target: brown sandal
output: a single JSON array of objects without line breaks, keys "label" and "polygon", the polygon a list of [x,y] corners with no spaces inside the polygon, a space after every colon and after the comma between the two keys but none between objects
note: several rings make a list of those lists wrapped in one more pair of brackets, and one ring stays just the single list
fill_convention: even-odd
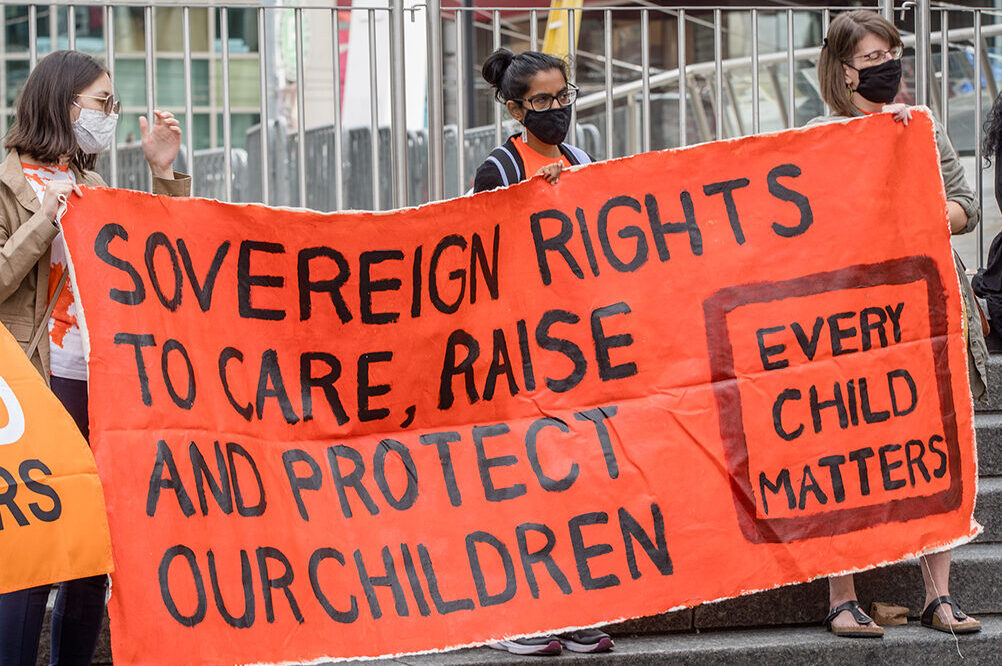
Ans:
[{"label": "brown sandal", "polygon": [[[979,632],[981,628],[980,622],[968,616],[956,606],[950,596],[942,596],[929,604],[923,612],[921,619],[921,625],[943,632],[957,634],[966,634]],[[948,624],[943,622],[935,611],[943,603],[950,605],[953,617],[957,622]]]},{"label": "brown sandal", "polygon": [[[874,621],[861,610],[858,601],[852,600],[842,604],[830,611],[824,622],[825,626],[837,636],[855,638],[883,638],[884,631],[882,627],[869,625]],[[833,625],[831,621],[843,611],[849,611],[857,623],[856,627],[838,627]]]}]

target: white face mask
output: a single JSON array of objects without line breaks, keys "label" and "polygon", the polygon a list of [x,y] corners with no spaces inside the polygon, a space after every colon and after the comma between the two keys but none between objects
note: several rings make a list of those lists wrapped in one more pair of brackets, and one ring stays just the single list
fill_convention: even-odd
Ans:
[{"label": "white face mask", "polygon": [[110,147],[114,137],[117,124],[118,114],[105,114],[104,111],[86,108],[81,108],[78,119],[72,123],[72,127],[78,146],[86,154],[96,154]]}]

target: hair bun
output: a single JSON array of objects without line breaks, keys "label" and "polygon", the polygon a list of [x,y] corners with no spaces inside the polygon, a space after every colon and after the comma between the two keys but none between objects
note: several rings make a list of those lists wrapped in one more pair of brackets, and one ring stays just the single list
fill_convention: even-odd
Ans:
[{"label": "hair bun", "polygon": [[482,76],[495,90],[495,95],[500,94],[500,88],[503,77],[506,71],[512,62],[515,56],[512,52],[504,48],[499,48],[490,55],[485,61],[482,68]]}]

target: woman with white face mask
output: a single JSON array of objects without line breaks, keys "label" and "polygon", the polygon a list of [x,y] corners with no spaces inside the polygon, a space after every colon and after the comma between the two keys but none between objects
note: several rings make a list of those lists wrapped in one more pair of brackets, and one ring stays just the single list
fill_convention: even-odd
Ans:
[{"label": "woman with white face mask", "polygon": [[[29,76],[16,102],[16,120],[5,138],[6,158],[0,166],[0,321],[12,333],[87,438],[88,432],[87,399],[87,374],[77,306],[58,220],[73,198],[83,195],[78,185],[102,186],[106,183],[92,170],[98,154],[114,141],[119,108],[107,69],[92,57],[76,51],[58,51],[43,58]],[[103,617],[107,576],[100,575],[61,583],[52,616],[51,664],[90,664]],[[48,585],[0,595],[0,666],[34,666],[49,590]],[[157,112],[152,127],[141,117],[142,148],[153,175],[154,193],[184,196],[190,192],[190,178],[173,172],[171,167],[180,147],[181,131],[171,113]]]}]

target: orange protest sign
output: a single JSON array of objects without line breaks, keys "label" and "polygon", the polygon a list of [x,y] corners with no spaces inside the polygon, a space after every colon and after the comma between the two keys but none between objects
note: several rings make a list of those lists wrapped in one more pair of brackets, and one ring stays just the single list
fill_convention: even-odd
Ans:
[{"label": "orange protest sign", "polygon": [[931,119],[919,112],[907,128],[885,116],[602,163],[564,175],[555,187],[538,179],[504,190],[398,212],[323,214],[89,190],[64,222],[91,336],[92,409],[96,457],[107,488],[117,570],[111,608],[116,659],[149,664],[269,662],[416,652],[638,616],[883,563],[971,538],[976,465],[961,309]]},{"label": "orange protest sign", "polygon": [[0,325],[0,593],[110,572],[112,568],[111,547],[102,489],[93,458],[85,441],[70,416],[62,407],[6,328]]}]

